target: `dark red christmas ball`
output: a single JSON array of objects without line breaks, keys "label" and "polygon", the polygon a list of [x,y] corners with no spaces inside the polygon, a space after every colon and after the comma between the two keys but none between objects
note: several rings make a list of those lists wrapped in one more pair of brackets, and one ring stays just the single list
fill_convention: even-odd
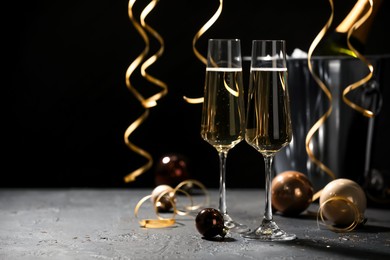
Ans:
[{"label": "dark red christmas ball", "polygon": [[219,235],[223,238],[224,238],[227,233],[227,229],[224,225],[224,220],[223,216],[217,209],[211,208],[204,208],[204,209],[200,211],[197,215],[195,220],[196,224],[196,227],[198,231],[204,238],[209,238],[207,239],[213,238]]},{"label": "dark red christmas ball", "polygon": [[156,186],[165,184],[175,188],[180,182],[189,179],[188,164],[186,159],[184,156],[177,154],[171,154],[162,157],[156,164],[155,175],[155,182]]}]

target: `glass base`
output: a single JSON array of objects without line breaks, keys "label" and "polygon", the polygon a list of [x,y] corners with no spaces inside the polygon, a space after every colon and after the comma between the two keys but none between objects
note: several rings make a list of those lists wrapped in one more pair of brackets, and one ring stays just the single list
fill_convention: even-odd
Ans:
[{"label": "glass base", "polygon": [[229,232],[236,233],[245,233],[250,231],[249,227],[243,224],[241,224],[235,221],[227,214],[223,214],[224,220],[224,224],[227,229],[228,227]]},{"label": "glass base", "polygon": [[240,234],[245,238],[254,239],[266,241],[288,241],[296,239],[296,235],[294,234],[289,234],[284,231],[280,229],[274,221],[269,221],[264,219],[260,227],[256,228],[255,230]]}]

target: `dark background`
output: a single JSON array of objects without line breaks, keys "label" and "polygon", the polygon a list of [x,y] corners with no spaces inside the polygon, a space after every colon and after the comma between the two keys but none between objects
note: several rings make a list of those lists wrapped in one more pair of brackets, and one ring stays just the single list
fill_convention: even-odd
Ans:
[{"label": "dark background", "polygon": [[[6,73],[3,85],[3,101],[2,170],[2,187],[150,187],[154,185],[155,165],[134,182],[125,184],[123,177],[144,164],[146,160],[126,147],[123,138],[124,131],[144,110],[127,88],[125,82],[125,71],[146,45],[130,21],[128,15],[128,0],[71,0],[67,1],[39,0],[35,1],[15,1],[2,11],[8,15],[3,36]],[[183,96],[198,97],[203,95],[204,65],[197,59],[192,50],[192,38],[218,8],[219,0],[161,0],[145,21],[163,37],[165,45],[163,56],[147,70],[150,74],[166,83],[169,91],[168,95],[158,101],[158,105],[150,110],[149,118],[131,136],[132,142],[150,153],[156,162],[164,155],[173,153],[186,156],[191,177],[199,180],[209,187],[218,187],[218,158],[216,150],[199,137],[201,105],[192,105],[183,101]],[[330,14],[329,2],[325,0],[310,1],[272,0],[267,1],[225,0],[222,13],[218,20],[199,40],[197,46],[204,55],[208,38],[240,38],[242,42],[242,55],[249,56],[251,39],[286,39],[288,55],[297,47],[307,52],[312,41],[324,25]],[[260,187],[264,185],[263,160],[260,154],[243,142],[229,152],[227,174],[227,187]],[[377,15],[366,46],[366,54],[390,54],[390,44],[388,38],[390,4],[386,0]],[[132,78],[133,85],[146,96],[157,92],[158,88],[141,77],[138,69]],[[333,24],[337,25],[352,7],[356,1],[348,0],[335,0],[335,15]],[[132,13],[138,18],[148,1],[137,0]],[[150,54],[155,52],[159,46],[152,36]]]}]

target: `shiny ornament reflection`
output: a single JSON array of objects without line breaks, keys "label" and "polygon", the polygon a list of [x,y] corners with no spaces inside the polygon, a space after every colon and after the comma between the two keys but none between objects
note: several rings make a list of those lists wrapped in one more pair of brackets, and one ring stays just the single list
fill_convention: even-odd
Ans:
[{"label": "shiny ornament reflection", "polygon": [[177,154],[171,154],[162,157],[158,162],[156,166],[155,175],[155,182],[156,186],[164,184],[173,187],[177,186],[181,182],[189,178],[188,165],[186,158],[184,156]]},{"label": "shiny ornament reflection", "polygon": [[203,208],[197,215],[195,219],[195,224],[198,231],[204,238],[209,239],[213,238],[220,235],[223,239],[228,232],[228,230],[224,225],[224,220],[223,216],[219,210],[212,208]]},{"label": "shiny ornament reflection", "polygon": [[298,215],[308,208],[312,201],[313,193],[313,189],[312,185],[307,176],[302,173],[295,171],[286,171],[279,174],[273,179],[272,184],[272,205],[274,210],[278,211],[284,215],[289,216],[294,216]]}]

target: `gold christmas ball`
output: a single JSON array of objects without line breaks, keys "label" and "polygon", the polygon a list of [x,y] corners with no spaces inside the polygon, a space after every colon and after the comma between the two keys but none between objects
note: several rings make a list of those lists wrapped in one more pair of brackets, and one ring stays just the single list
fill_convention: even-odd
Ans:
[{"label": "gold christmas ball", "polygon": [[307,177],[303,173],[296,171],[286,171],[281,173],[274,177],[271,187],[272,191],[272,205],[274,210],[278,211],[284,215],[289,216],[294,216],[298,215],[308,208],[312,201],[313,193],[313,188],[311,183]]},{"label": "gold christmas ball", "polygon": [[324,188],[321,193],[319,202],[323,216],[335,225],[344,226],[349,226],[355,222],[360,223],[364,220],[364,214],[367,204],[366,196],[364,191],[360,185],[349,179],[343,178],[339,178],[328,183]]}]

